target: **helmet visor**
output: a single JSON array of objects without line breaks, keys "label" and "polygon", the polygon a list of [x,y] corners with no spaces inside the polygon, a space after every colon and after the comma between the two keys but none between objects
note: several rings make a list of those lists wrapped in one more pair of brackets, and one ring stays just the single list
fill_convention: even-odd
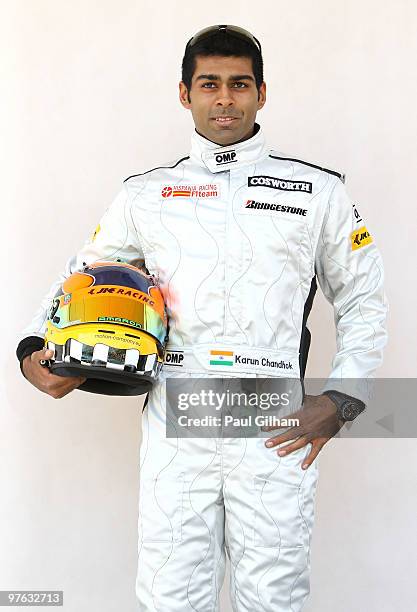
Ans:
[{"label": "helmet visor", "polygon": [[86,323],[118,324],[141,330],[146,332],[164,344],[167,333],[166,317],[164,311],[157,302],[162,300],[158,289],[151,295],[134,288],[108,285],[98,285],[77,291],[73,294],[61,295],[55,299],[49,314],[50,321],[58,328],[62,329],[71,325]]}]

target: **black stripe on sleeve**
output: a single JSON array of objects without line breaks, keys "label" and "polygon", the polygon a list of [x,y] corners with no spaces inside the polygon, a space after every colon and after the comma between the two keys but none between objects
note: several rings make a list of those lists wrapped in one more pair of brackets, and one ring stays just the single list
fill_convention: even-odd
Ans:
[{"label": "black stripe on sleeve", "polygon": [[132,178],[139,176],[141,176],[158,169],[162,169],[165,168],[170,169],[174,168],[179,164],[187,159],[189,159],[189,156],[185,156],[177,161],[174,165],[170,166],[160,166],[146,171],[142,173],[135,174],[128,177],[123,181],[124,183],[131,179]]},{"label": "black stripe on sleeve", "polygon": [[338,177],[344,184],[345,180],[345,174],[316,165],[296,158],[282,157],[271,155],[268,156],[274,159],[288,161],[297,162],[307,166],[312,167],[317,169],[328,173]]}]

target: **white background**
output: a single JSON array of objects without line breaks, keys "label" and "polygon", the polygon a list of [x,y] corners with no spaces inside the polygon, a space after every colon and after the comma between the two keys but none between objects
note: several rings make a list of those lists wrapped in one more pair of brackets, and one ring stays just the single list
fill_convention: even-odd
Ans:
[{"label": "white background", "polygon": [[[140,407],[138,400],[97,397],[77,392],[57,402],[39,393],[22,378],[14,354],[18,336],[65,261],[89,236],[126,177],[188,154],[193,123],[191,115],[178,102],[178,84],[185,42],[198,30],[214,23],[232,23],[249,29],[262,41],[268,102],[257,117],[271,146],[292,155],[347,173],[347,187],[383,255],[389,304],[389,343],[379,377],[416,377],[416,174],[417,148],[415,75],[417,8],[411,0],[380,2],[369,0],[300,2],[213,0],[209,3],[89,0],[16,0],[2,11],[0,64],[2,88],[0,103],[2,202],[2,239],[0,485],[0,589],[64,589],[66,612],[136,611],[135,595]],[[312,591],[306,612],[395,611],[400,598],[402,611],[415,609],[417,444],[415,440],[332,440],[321,454],[312,555]],[[335,347],[332,309],[318,294],[310,320],[313,338],[307,375],[326,376]],[[224,612],[231,610],[223,592]]]}]

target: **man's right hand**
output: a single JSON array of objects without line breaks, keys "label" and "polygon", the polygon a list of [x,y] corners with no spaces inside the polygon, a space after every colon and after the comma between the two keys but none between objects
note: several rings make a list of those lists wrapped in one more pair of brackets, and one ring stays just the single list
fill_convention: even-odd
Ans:
[{"label": "man's right hand", "polygon": [[33,352],[31,355],[27,356],[23,359],[22,367],[24,375],[29,381],[33,385],[41,391],[56,399],[63,397],[85,382],[86,378],[82,377],[68,377],[58,376],[54,374],[46,367],[41,365],[40,361],[50,359],[53,355],[53,351],[49,349],[42,350]]}]

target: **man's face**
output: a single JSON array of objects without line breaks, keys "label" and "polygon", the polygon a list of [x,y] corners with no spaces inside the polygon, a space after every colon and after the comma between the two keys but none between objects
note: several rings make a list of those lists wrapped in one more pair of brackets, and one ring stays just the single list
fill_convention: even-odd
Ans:
[{"label": "man's face", "polygon": [[[179,86],[181,103],[186,108],[191,110],[196,130],[202,135],[211,141],[224,146],[242,141],[252,136],[257,112],[264,106],[266,99],[266,84],[262,83],[259,93],[259,99],[252,67],[252,62],[250,58],[217,56],[208,57],[196,56],[196,67],[192,79],[190,92],[181,80]],[[188,92],[191,102],[188,101]]]}]

